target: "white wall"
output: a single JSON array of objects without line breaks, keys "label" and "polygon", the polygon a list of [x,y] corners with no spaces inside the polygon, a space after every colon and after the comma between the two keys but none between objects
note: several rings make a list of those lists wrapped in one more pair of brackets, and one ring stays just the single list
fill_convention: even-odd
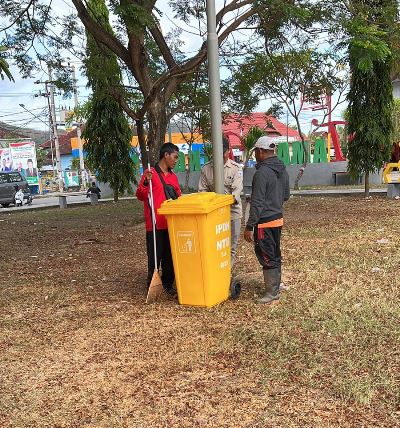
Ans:
[{"label": "white wall", "polygon": [[396,80],[392,82],[393,88],[393,97],[399,99],[400,99],[400,80]]}]

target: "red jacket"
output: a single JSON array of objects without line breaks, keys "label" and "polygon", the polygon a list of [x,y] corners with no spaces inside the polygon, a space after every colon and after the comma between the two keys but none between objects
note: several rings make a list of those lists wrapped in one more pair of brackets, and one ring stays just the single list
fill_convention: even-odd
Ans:
[{"label": "red jacket", "polygon": [[[159,230],[167,229],[167,222],[165,216],[157,214],[158,209],[166,199],[163,185],[158,175],[157,171],[153,168],[151,168],[151,172],[153,173],[152,184],[154,204],[156,215],[156,229]],[[142,176],[136,191],[136,195],[139,200],[144,202],[144,212],[146,227],[146,231],[152,231],[152,224],[151,211],[149,203],[150,191],[150,185],[145,186],[144,182],[147,169]],[[165,174],[161,172],[163,176],[165,183],[173,186],[180,197],[181,195],[181,191],[179,185],[178,179],[175,173],[170,171]]]}]

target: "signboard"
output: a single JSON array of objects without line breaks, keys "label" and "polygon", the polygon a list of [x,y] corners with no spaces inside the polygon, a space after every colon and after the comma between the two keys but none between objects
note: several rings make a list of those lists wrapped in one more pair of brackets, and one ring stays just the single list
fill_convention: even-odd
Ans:
[{"label": "signboard", "polygon": [[12,169],[14,171],[18,171],[22,173],[26,179],[29,185],[38,185],[39,183],[37,164],[35,145],[35,142],[20,142],[16,143],[9,143],[9,149],[11,153]]},{"label": "signboard", "polygon": [[79,176],[77,172],[76,171],[72,171],[68,170],[64,172],[64,183],[66,188],[75,187],[80,187]]},{"label": "signboard", "polygon": [[9,148],[0,148],[0,171],[3,172],[7,172],[12,171],[12,161],[11,152]]}]

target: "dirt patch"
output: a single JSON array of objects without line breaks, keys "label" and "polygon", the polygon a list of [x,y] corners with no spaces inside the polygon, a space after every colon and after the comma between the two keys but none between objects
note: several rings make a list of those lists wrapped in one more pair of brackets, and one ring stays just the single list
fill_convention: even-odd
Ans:
[{"label": "dirt patch", "polygon": [[211,309],[180,307],[173,298],[166,296],[157,304],[145,306],[146,257],[144,229],[140,204],[132,202],[37,212],[18,212],[0,215],[1,248],[0,421],[3,427],[297,427],[400,427],[399,389],[400,357],[399,353],[400,323],[398,267],[400,242],[398,232],[399,202],[383,200],[300,198],[288,202],[283,238],[284,278],[290,287],[282,296],[279,304],[272,307],[254,305],[254,296],[262,285],[261,273],[251,246],[240,240],[236,270],[244,291],[239,300],[227,302]]}]

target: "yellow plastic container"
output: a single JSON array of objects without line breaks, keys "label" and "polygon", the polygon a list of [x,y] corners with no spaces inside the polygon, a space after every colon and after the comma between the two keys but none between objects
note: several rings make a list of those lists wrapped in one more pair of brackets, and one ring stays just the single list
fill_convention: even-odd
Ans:
[{"label": "yellow plastic container", "polygon": [[185,195],[176,200],[166,200],[159,209],[158,213],[166,216],[174,266],[179,303],[183,305],[211,307],[229,298],[231,270],[230,259],[231,238],[230,207],[234,200],[233,195],[220,195],[213,192],[205,192]]}]

